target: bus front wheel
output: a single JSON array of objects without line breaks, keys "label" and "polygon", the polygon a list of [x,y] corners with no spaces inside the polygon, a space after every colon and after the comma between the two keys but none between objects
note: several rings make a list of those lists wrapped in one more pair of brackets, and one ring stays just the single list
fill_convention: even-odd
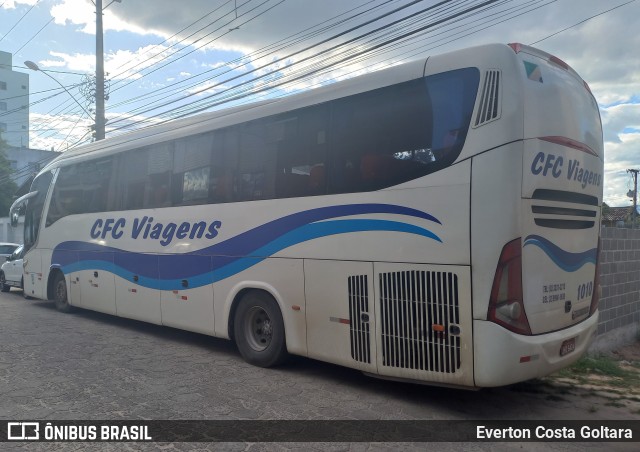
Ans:
[{"label": "bus front wheel", "polygon": [[240,301],[234,316],[234,335],[237,346],[243,358],[249,363],[261,367],[270,367],[281,363],[287,358],[284,324],[281,312],[275,300],[269,295],[260,291],[251,291],[244,295]]},{"label": "bus front wheel", "polygon": [[10,287],[6,282],[5,276],[3,272],[0,272],[0,291],[3,292],[8,292],[10,291]]},{"label": "bus front wheel", "polygon": [[67,313],[72,311],[72,306],[68,302],[66,281],[64,276],[62,273],[58,272],[55,277],[53,285],[53,292],[55,305],[57,310]]}]

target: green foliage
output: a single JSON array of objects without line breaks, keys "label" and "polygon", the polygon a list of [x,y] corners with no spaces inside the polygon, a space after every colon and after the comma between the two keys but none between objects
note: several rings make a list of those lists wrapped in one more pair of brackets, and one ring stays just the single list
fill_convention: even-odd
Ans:
[{"label": "green foliage", "polygon": [[16,185],[10,178],[12,171],[10,164],[5,155],[6,144],[0,136],[0,217],[8,216],[9,210],[14,198],[14,195],[18,187]]}]

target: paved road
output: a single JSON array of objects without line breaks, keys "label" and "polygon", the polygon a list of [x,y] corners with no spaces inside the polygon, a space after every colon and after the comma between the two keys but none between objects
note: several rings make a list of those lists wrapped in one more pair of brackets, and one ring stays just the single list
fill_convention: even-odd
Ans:
[{"label": "paved road", "polygon": [[[20,291],[14,290],[0,296],[0,418],[7,420],[24,419],[48,420],[151,419],[347,419],[368,420],[381,419],[472,420],[557,419],[561,420],[640,419],[640,415],[625,408],[607,405],[607,400],[578,394],[550,394],[544,385],[531,383],[474,392],[383,381],[367,377],[356,371],[297,357],[278,369],[261,369],[246,364],[229,341],[82,310],[67,315],[57,312],[52,303],[36,300],[24,300]],[[184,444],[162,444],[163,449],[287,450],[304,448],[302,444]],[[303,445],[305,449],[326,450],[398,450],[398,444],[324,443]],[[516,447],[523,450],[600,450],[603,444],[519,443]],[[40,444],[10,444],[15,448],[34,450],[84,450],[88,446],[76,443]],[[515,444],[465,444],[471,450],[512,450]],[[120,450],[123,444],[95,444],[95,450]],[[158,445],[129,443],[128,448],[154,450]],[[425,444],[402,444],[404,450],[424,450]],[[440,450],[460,450],[461,444],[438,444]],[[633,450],[635,445],[617,443],[612,449]]]}]

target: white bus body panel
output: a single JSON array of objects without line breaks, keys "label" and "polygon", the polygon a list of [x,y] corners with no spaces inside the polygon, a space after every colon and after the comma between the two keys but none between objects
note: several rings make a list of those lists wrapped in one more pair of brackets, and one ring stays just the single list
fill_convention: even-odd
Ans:
[{"label": "white bus body panel", "polygon": [[603,187],[603,159],[602,132],[597,103],[580,77],[569,68],[550,62],[552,56],[526,47],[518,55],[522,62],[520,72],[524,81],[524,144],[522,191],[522,264],[524,303],[532,335],[558,330],[583,321],[589,316],[594,287]]},{"label": "white bus body panel", "polygon": [[[521,226],[521,208],[522,202],[520,192],[522,177],[522,142],[514,142],[473,158],[473,168],[471,198],[471,227],[473,283],[473,318],[486,320],[492,285],[501,251],[504,245],[520,236]],[[497,175],[499,175],[499,189],[495,190]]]},{"label": "white bus body panel", "polygon": [[132,277],[126,278],[115,276],[116,292],[116,307],[118,316],[125,317],[157,324],[162,324],[161,295],[158,290],[142,286],[134,281]]},{"label": "white bus body panel", "polygon": [[361,262],[307,259],[304,264],[305,272],[305,285],[308,356],[325,361],[358,369],[366,372],[377,373],[376,342],[372,336],[376,331],[376,315],[374,311],[375,295],[374,289],[373,266],[372,262]]},{"label": "white bus body panel", "polygon": [[[474,320],[474,342],[484,345],[475,347],[475,386],[480,387],[491,387],[502,386],[545,376],[570,365],[577,360],[586,352],[592,341],[597,328],[598,314],[596,313],[585,321],[566,329],[541,335],[533,336],[517,335],[492,322],[478,320]],[[569,338],[575,339],[575,351],[565,356],[560,357],[559,352],[563,343]]]}]

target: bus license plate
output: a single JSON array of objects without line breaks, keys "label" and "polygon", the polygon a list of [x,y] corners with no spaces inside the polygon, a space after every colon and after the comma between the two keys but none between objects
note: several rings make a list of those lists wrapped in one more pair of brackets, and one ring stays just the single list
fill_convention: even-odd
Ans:
[{"label": "bus license plate", "polygon": [[565,340],[562,344],[560,350],[560,356],[564,356],[574,351],[575,349],[575,338],[570,338],[572,339]]}]

